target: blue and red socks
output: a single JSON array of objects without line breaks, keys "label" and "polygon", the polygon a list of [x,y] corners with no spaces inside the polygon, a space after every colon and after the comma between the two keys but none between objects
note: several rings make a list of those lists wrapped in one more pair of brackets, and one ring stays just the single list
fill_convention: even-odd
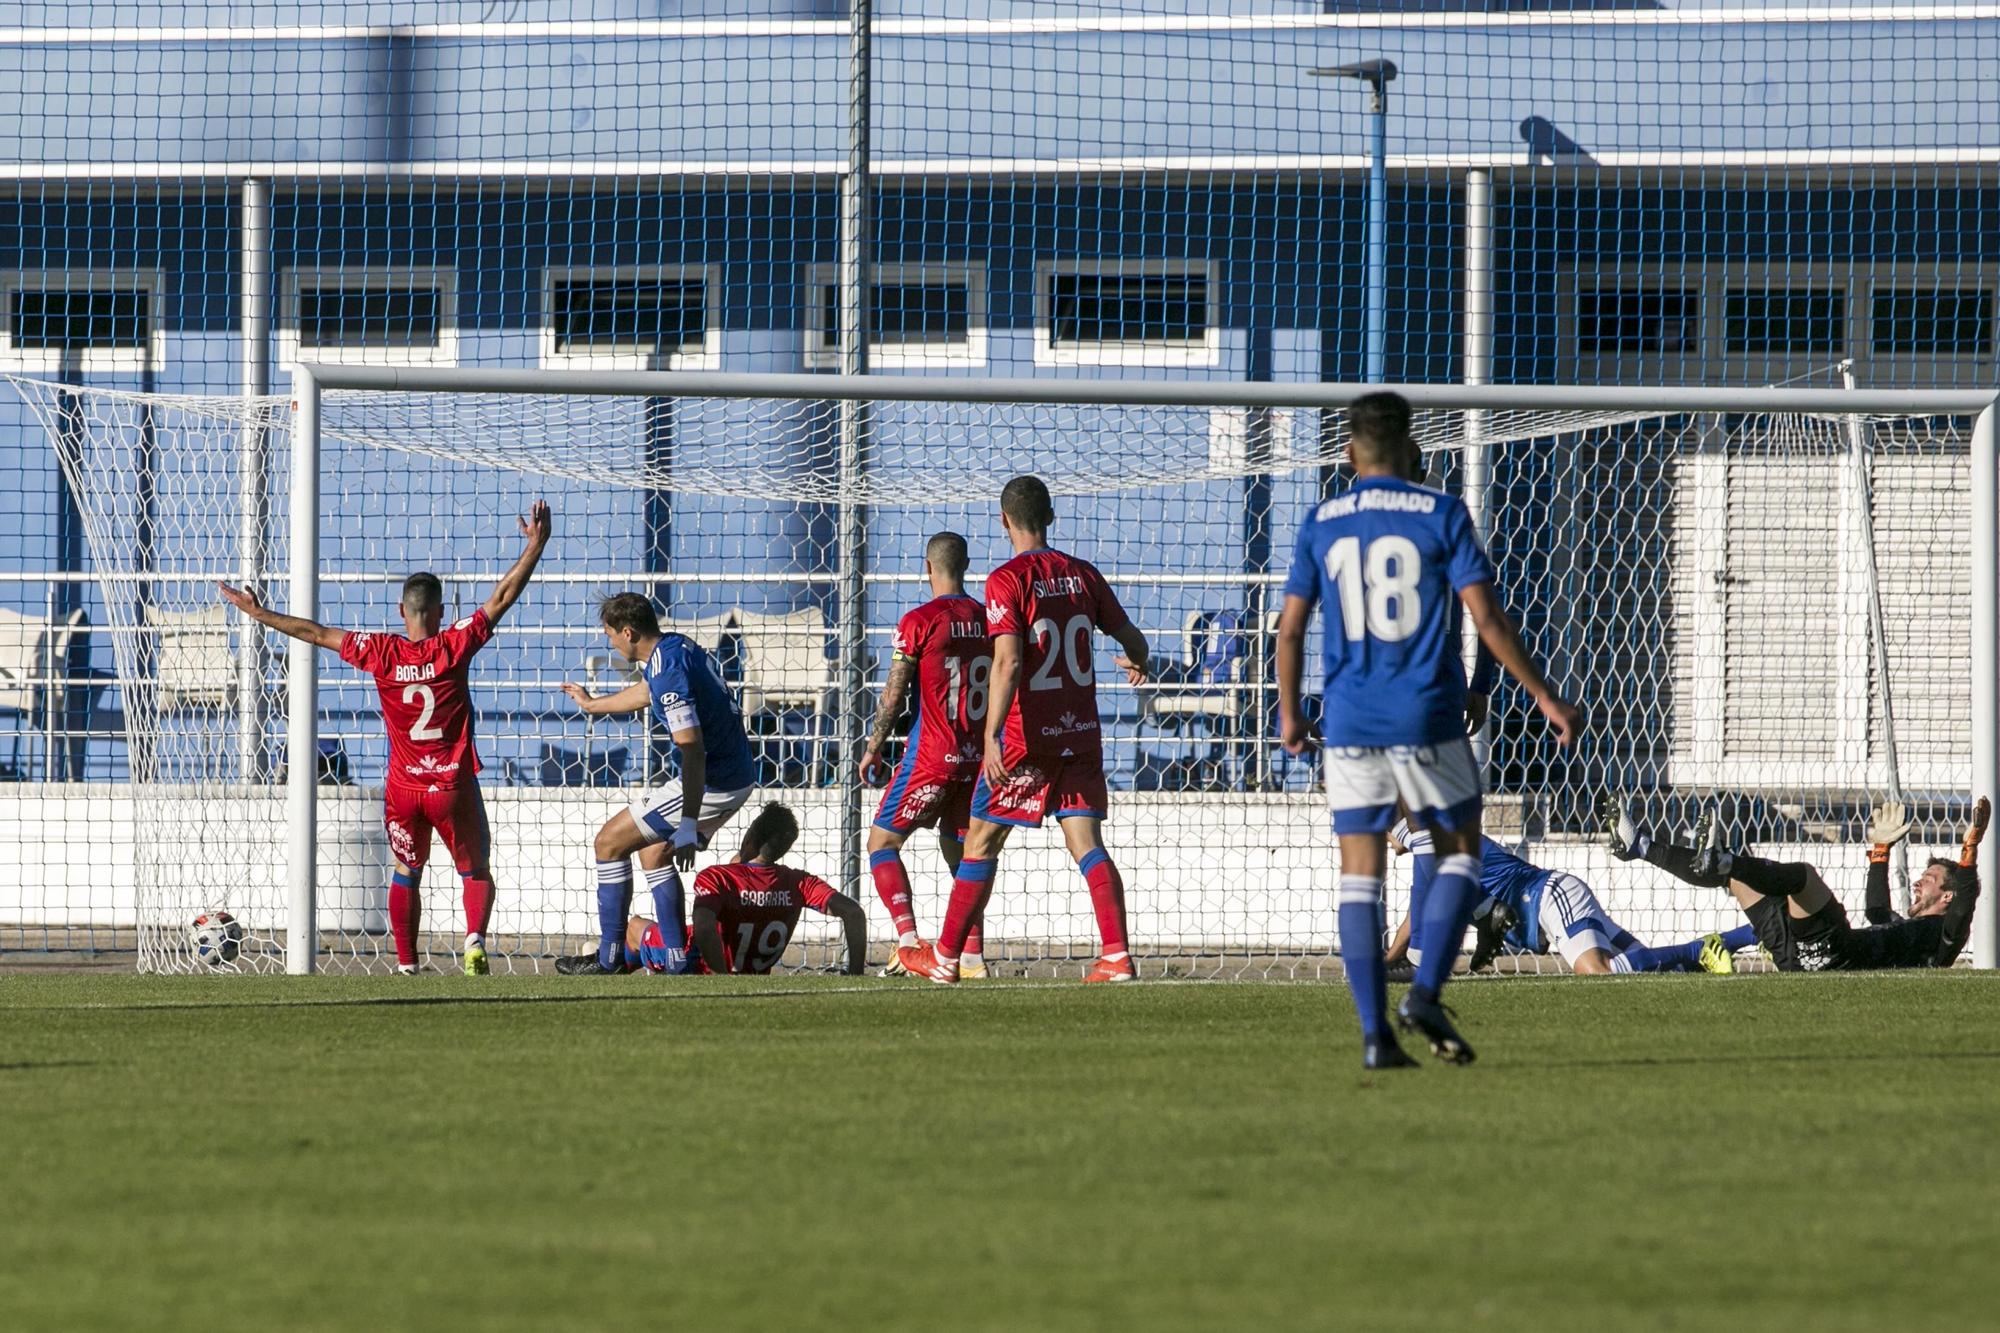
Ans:
[{"label": "blue and red socks", "polygon": [[967,857],[960,861],[954,880],[950,898],[938,939],[935,952],[940,959],[956,960],[964,951],[974,923],[981,918],[985,904],[992,890],[997,861],[992,859],[979,860]]},{"label": "blue and red socks", "polygon": [[1128,954],[1124,885],[1116,866],[1103,848],[1093,848],[1077,862],[1088,887],[1102,943],[1101,956],[1116,959]]},{"label": "blue and red socks", "polygon": [[871,853],[869,859],[870,871],[878,896],[888,910],[902,946],[914,945],[918,939],[911,898],[911,885],[898,849],[888,848]]}]

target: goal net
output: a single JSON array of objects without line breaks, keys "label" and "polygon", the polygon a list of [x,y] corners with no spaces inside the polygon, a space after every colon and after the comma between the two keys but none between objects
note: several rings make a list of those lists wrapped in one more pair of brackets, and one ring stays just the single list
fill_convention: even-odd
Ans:
[{"label": "goal net", "polygon": [[[595,941],[592,835],[605,819],[674,770],[672,744],[646,721],[584,719],[558,690],[568,680],[604,693],[629,681],[595,623],[599,596],[636,588],[716,657],[744,705],[764,798],[793,805],[806,832],[793,858],[866,903],[878,952],[892,932],[860,865],[858,837],[876,808],[842,739],[867,729],[897,617],[925,599],[924,541],[945,528],[970,539],[974,579],[1006,557],[996,495],[1007,476],[1037,472],[1057,494],[1056,544],[1100,566],[1164,663],[1158,681],[1135,691],[1096,653],[1112,804],[1105,835],[1127,881],[1134,944],[1154,975],[1308,977],[1336,971],[1332,843],[1315,765],[1274,745],[1273,631],[1297,522],[1340,475],[1343,415],[1329,406],[1247,406],[1221,384],[1212,403],[988,402],[927,381],[929,397],[842,405],[773,376],[773,393],[706,397],[669,375],[655,394],[327,390],[318,434],[318,619],[341,628],[393,629],[401,580],[421,568],[443,579],[449,616],[476,607],[520,548],[514,516],[546,497],[557,533],[532,587],[471,671],[499,901],[488,943],[497,969],[536,970]],[[1954,844],[1972,772],[1969,417],[1913,404],[1909,413],[1661,411],[1658,392],[1635,408],[1423,410],[1417,424],[1435,484],[1465,495],[1487,532],[1503,598],[1552,675],[1593,714],[1585,742],[1560,752],[1518,690],[1503,684],[1483,739],[1490,836],[1538,865],[1584,878],[1621,925],[1647,943],[1670,943],[1734,923],[1732,902],[1605,853],[1598,814],[1609,794],[1667,833],[1716,808],[1730,840],[1813,861],[1858,913],[1865,810],[1895,792],[1917,811],[1914,855]],[[107,787],[97,818],[129,835],[142,968],[204,971],[190,923],[226,910],[247,933],[235,970],[281,969],[294,932],[287,877],[287,646],[221,607],[214,581],[246,581],[286,607],[295,438],[286,400],[129,394],[16,380],[62,454],[108,609],[129,746],[129,780]],[[317,688],[316,942],[322,966],[363,971],[391,967],[381,791],[387,744],[371,681],[322,653]],[[988,953],[1005,971],[1062,971],[1093,956],[1095,931],[1081,880],[1052,830],[1011,840],[987,922]],[[464,925],[457,877],[440,845],[423,880],[423,937],[432,967],[455,968]],[[927,832],[906,848],[921,929],[934,930],[950,882]],[[838,931],[808,918],[788,963],[829,965]],[[847,633],[842,571],[859,567],[861,637]],[[859,660],[868,684],[853,718],[840,664]],[[1393,868],[1388,918],[1401,920],[1409,875]],[[840,468],[842,429],[853,429],[859,469]],[[843,512],[859,518],[860,543],[843,551]],[[1519,953],[1503,967],[1553,968],[1552,959]],[[734,850],[726,830],[703,864]]]}]

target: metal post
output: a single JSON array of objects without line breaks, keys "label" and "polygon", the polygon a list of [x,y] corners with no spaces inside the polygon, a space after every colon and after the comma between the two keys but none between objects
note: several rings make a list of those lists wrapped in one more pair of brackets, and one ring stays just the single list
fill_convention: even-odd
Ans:
[{"label": "metal post", "polygon": [[[317,648],[295,639],[288,647],[287,822],[289,841],[287,972],[302,976],[314,972],[317,943],[316,914],[317,788]],[[290,547],[289,614],[308,619],[318,618],[320,387],[309,368],[300,366],[293,371],[293,440],[289,527]]]},{"label": "metal post", "polygon": [[[2000,796],[2000,461],[1996,460],[1995,406],[1989,406],[1978,415],[1971,446],[1972,550],[1971,666],[1972,700],[1972,798]],[[2000,913],[1990,894],[1978,906],[1973,929],[1974,967],[1990,969],[2000,966]]]},{"label": "metal post", "polygon": [[[1483,385],[1492,382],[1494,290],[1493,286],[1492,179],[1489,169],[1471,169],[1466,176],[1464,261],[1465,271],[1462,379],[1466,385]],[[1482,408],[1465,412],[1461,494],[1482,544],[1488,539],[1490,473],[1485,436],[1489,413]],[[1483,774],[1490,758],[1492,728],[1490,719],[1472,740],[1476,763]],[[1478,650],[1477,635],[1468,628],[1464,648],[1469,672]]]},{"label": "metal post", "polygon": [[[1869,626],[1874,667],[1879,682],[1886,764],[1886,785],[1890,798],[1901,803],[1905,797],[1901,779],[1894,704],[1873,527],[1871,468],[1866,429],[1859,414],[1850,414],[1846,419],[1849,448],[1849,462],[1857,500],[1856,527],[1868,598]],[[1907,839],[1896,842],[1892,855],[1892,883],[1898,909],[1906,913],[1910,907]],[[1845,389],[1852,391],[1858,386],[1851,359],[1839,363]],[[1866,722],[1863,718],[1863,730],[1865,754]]]},{"label": "metal post", "polygon": [[[834,781],[841,794],[840,871],[843,890],[851,896],[862,897],[863,793],[854,769],[862,741],[866,685],[864,566],[866,551],[866,510],[860,499],[869,429],[869,405],[862,399],[842,399],[838,409],[837,469],[840,500],[837,515],[840,691]],[[871,249],[870,180],[872,0],[850,0],[850,125],[848,169],[842,180],[839,273],[840,364],[843,376],[867,374]]]},{"label": "metal post", "polygon": [[1388,227],[1387,180],[1386,170],[1387,142],[1386,90],[1383,83],[1375,82],[1371,91],[1371,157],[1368,194],[1368,217],[1366,259],[1366,308],[1364,381],[1378,384],[1386,380],[1386,321],[1387,281],[1386,258]]},{"label": "metal post", "polygon": [[[243,182],[240,331],[242,392],[247,399],[269,394],[272,239],[269,181],[249,178]],[[238,575],[241,586],[257,589],[262,582],[267,528],[268,432],[252,418],[246,418],[240,442],[240,514]],[[247,785],[263,778],[263,684],[266,662],[266,635],[246,622],[237,665],[238,779]]]}]

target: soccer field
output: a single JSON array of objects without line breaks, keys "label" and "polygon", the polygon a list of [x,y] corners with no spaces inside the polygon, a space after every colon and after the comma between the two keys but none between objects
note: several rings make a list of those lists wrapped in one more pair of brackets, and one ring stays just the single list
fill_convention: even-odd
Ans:
[{"label": "soccer field", "polygon": [[1346,994],[1339,986],[1222,984],[929,986],[825,979],[156,979],[74,976],[0,978],[0,1122],[6,1125],[0,1326],[18,1329],[690,1326],[695,1328],[1780,1327],[1986,1326],[1984,1279],[2000,1166],[1990,1128],[2000,1104],[2000,978],[1964,974],[1475,981],[1452,991],[1481,1063],[1364,1078]]}]

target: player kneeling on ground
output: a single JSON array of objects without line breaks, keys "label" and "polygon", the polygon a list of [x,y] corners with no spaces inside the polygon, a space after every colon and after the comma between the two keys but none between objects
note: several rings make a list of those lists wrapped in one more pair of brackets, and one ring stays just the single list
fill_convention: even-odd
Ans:
[{"label": "player kneeling on ground", "polygon": [[1607,841],[1612,854],[1622,860],[1641,858],[1691,885],[1727,888],[1737,900],[1776,967],[1782,971],[1864,970],[1952,966],[1967,942],[1979,892],[1977,853],[1990,816],[1990,801],[1979,797],[1957,862],[1934,857],[1912,887],[1912,916],[1900,919],[1890,907],[1888,863],[1892,847],[1907,835],[1911,820],[1901,802],[1887,802],[1871,815],[1866,900],[1867,927],[1855,927],[1815,867],[1803,862],[1781,863],[1718,847],[1712,813],[1704,812],[1697,824],[1693,847],[1672,844],[1638,829],[1620,801],[1606,800]]},{"label": "player kneeling on ground", "polygon": [[[768,974],[785,954],[803,908],[840,918],[844,933],[843,972],[860,976],[867,960],[866,912],[860,905],[816,876],[779,863],[798,838],[799,826],[788,807],[775,803],[766,806],[747,829],[739,853],[731,862],[707,868],[695,876],[690,937],[696,956],[690,971],[701,973]],[[627,954],[651,972],[681,971],[658,923],[635,915],[627,925]]]},{"label": "player kneeling on ground", "polygon": [[754,765],[739,706],[708,652],[684,635],[662,631],[652,602],[634,591],[607,597],[600,605],[600,622],[613,649],[628,662],[642,663],[642,680],[617,693],[597,698],[581,685],[567,684],[562,689],[587,715],[604,716],[655,710],[668,729],[678,751],[681,784],[645,792],[603,825],[594,841],[600,939],[597,951],[556,960],[556,971],[568,975],[617,974],[626,970],[625,945],[633,882],[629,858],[637,852],[675,972],[684,969],[687,959],[680,871],[691,867],[697,851],[749,800],[755,781]]},{"label": "player kneeling on ground", "polygon": [[[1506,945],[1534,955],[1557,951],[1574,974],[1705,971],[1723,975],[1734,971],[1733,952],[1755,944],[1755,932],[1747,926],[1658,948],[1647,948],[1608,915],[1587,883],[1575,876],[1538,867],[1510,853],[1493,839],[1482,837],[1480,890],[1484,898],[1473,918],[1476,940],[1468,970],[1478,972]],[[1430,833],[1411,829],[1406,819],[1390,831],[1390,844],[1399,853],[1414,856],[1410,912],[1390,946],[1384,963],[1422,962],[1422,941],[1411,942],[1412,923],[1421,920],[1437,862]]]}]

